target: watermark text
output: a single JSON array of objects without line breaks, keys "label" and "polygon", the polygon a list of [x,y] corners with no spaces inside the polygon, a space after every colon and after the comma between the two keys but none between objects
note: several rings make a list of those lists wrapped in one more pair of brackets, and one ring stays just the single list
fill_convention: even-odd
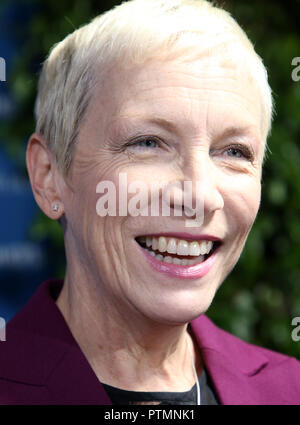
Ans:
[{"label": "watermark text", "polygon": [[173,214],[178,217],[184,215],[188,217],[185,221],[185,227],[199,227],[203,224],[204,218],[203,184],[197,180],[194,187],[192,181],[184,181],[182,185],[181,181],[165,182],[153,181],[149,186],[146,182],[138,180],[128,183],[127,173],[120,173],[117,186],[113,181],[105,180],[98,182],[96,189],[96,193],[101,194],[96,204],[96,211],[99,217],[112,216],[125,216],[129,215],[133,217],[144,216],[158,217],[160,214],[165,217],[169,217]]},{"label": "watermark text", "polygon": [[6,63],[4,58],[0,57],[0,81],[6,81]]},{"label": "watermark text", "polygon": [[2,342],[6,341],[6,322],[4,318],[0,317],[0,343],[2,340]]},{"label": "watermark text", "polygon": [[295,67],[292,72],[291,76],[293,81],[296,82],[300,81],[300,57],[294,57],[292,60],[291,65]]},{"label": "watermark text", "polygon": [[292,330],[291,336],[293,341],[296,342],[300,341],[300,317],[294,317],[292,320],[291,325],[296,327]]}]

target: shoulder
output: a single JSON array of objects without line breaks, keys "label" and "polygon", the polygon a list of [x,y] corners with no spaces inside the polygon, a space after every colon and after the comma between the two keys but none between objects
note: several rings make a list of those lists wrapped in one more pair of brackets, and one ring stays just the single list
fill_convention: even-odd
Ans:
[{"label": "shoulder", "polygon": [[296,404],[300,403],[300,363],[296,358],[262,347],[247,342],[215,325],[207,316],[203,315],[191,322],[192,328],[196,338],[206,366],[219,392],[220,397],[224,404]]},{"label": "shoulder", "polygon": [[0,343],[0,404],[108,404],[112,404],[74,338],[55,302],[64,282],[52,280],[43,283],[29,301],[7,325],[6,341]]},{"label": "shoulder", "polygon": [[67,340],[62,338],[62,335],[65,330],[59,322],[63,320],[59,316],[59,312],[55,310],[55,303],[49,299],[49,287],[48,282],[44,282],[38,289],[29,301],[6,326],[6,340],[0,343],[0,404],[9,404],[22,398],[24,403],[33,397],[41,402],[45,402],[46,392],[45,384],[52,371],[69,348]]}]

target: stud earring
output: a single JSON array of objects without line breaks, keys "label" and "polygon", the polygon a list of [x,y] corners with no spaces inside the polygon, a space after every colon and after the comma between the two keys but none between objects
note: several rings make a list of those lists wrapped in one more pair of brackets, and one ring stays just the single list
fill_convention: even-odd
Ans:
[{"label": "stud earring", "polygon": [[58,204],[54,204],[52,207],[52,209],[55,213],[56,212],[59,210],[59,205]]}]

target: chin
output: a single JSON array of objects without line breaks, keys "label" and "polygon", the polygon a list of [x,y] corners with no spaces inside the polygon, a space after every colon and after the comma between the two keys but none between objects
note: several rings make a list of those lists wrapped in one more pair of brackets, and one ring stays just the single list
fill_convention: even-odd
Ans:
[{"label": "chin", "polygon": [[194,291],[180,291],[180,293],[174,294],[170,294],[160,295],[157,300],[153,299],[145,305],[140,307],[139,310],[143,312],[144,316],[157,323],[176,326],[186,324],[190,322],[203,314],[207,311],[211,304],[214,296],[214,292],[205,290],[203,288],[196,295]]}]

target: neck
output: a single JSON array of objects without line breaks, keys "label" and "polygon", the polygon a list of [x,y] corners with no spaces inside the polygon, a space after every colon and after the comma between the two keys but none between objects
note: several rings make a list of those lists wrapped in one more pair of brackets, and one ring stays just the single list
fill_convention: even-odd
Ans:
[{"label": "neck", "polygon": [[[64,286],[57,301],[57,305],[64,317],[74,337],[95,373],[100,381],[109,385],[129,390],[140,391],[187,391],[194,385],[195,381],[193,370],[193,362],[195,363],[197,372],[201,372],[201,361],[200,354],[187,330],[187,324],[175,326],[168,324],[154,322],[135,311],[125,311],[118,302],[111,300],[100,291],[101,284],[96,286],[87,281],[84,285],[82,279],[74,278],[67,270]],[[80,286],[74,283],[80,281]],[[186,344],[190,344],[191,350]]]}]

